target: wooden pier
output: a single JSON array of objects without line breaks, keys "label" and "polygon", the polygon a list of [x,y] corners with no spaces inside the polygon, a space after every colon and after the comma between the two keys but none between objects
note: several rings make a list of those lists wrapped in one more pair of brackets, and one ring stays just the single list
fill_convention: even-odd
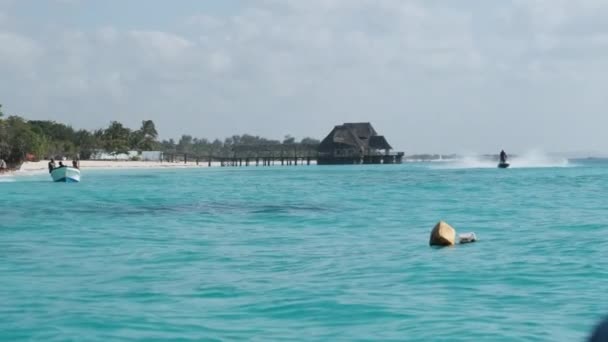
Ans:
[{"label": "wooden pier", "polygon": [[315,153],[299,153],[295,155],[269,155],[265,153],[241,155],[237,154],[230,156],[202,155],[198,155],[186,153],[163,153],[163,161],[174,163],[182,163],[194,162],[198,165],[206,165],[210,167],[219,163],[219,167],[241,167],[296,166],[323,165],[345,165],[368,164],[401,164],[403,159],[403,154],[399,153],[383,155],[367,156],[363,158],[353,157],[334,158],[330,161],[326,160],[319,162],[319,155],[316,151]]},{"label": "wooden pier", "polygon": [[289,144],[275,144],[271,145],[235,145],[229,153],[200,155],[189,153],[164,153],[163,160],[169,162],[182,162],[186,163],[194,161],[197,165],[204,163],[211,167],[213,163],[219,163],[221,167],[276,166],[274,165],[287,166],[292,166],[316,164],[318,158],[317,145]]},{"label": "wooden pier", "polygon": [[388,153],[368,155],[363,156],[357,155],[346,155],[335,157],[329,159],[319,152],[318,145],[288,144],[274,144],[270,145],[237,145],[232,148],[230,152],[221,154],[211,154],[204,155],[189,153],[164,153],[163,160],[169,162],[184,162],[182,163],[194,162],[198,165],[204,163],[211,167],[214,163],[218,163],[222,167],[245,167],[254,166],[258,167],[277,166],[297,166],[323,164],[333,165],[346,164],[398,164],[402,163],[403,157],[403,153]]},{"label": "wooden pier", "polygon": [[194,160],[197,164],[204,162],[210,166],[215,162],[219,162],[220,166],[225,167],[271,166],[275,165],[288,166],[309,165],[313,164],[322,165],[390,164],[401,164],[404,157],[404,152],[391,152],[392,148],[383,135],[378,134],[370,123],[345,123],[334,127],[324,140],[317,144],[293,143],[282,143],[242,144],[232,145],[229,150],[211,151],[205,155],[185,153],[178,154],[174,153],[165,153],[164,159],[171,162],[182,161],[186,163]]}]

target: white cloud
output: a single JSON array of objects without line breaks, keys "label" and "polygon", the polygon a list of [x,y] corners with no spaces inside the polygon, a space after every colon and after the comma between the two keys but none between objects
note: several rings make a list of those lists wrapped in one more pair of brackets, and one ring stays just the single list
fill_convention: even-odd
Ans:
[{"label": "white cloud", "polygon": [[7,8],[17,2],[15,1],[17,0],[0,0],[0,8]]},{"label": "white cloud", "polygon": [[81,4],[82,2],[82,0],[51,0],[54,1],[56,3],[63,5],[72,5]]},{"label": "white cloud", "polygon": [[119,34],[118,30],[112,27],[105,27],[98,29],[96,32],[96,38],[102,43],[108,44],[112,44],[115,43],[118,38]]},{"label": "white cloud", "polygon": [[7,68],[27,68],[33,65],[41,55],[43,52],[43,48],[34,40],[23,35],[11,32],[3,31],[5,32],[0,31],[0,64]]},{"label": "white cloud", "polygon": [[232,62],[231,57],[226,53],[221,51],[217,51],[210,54],[208,59],[209,67],[211,71],[220,73],[229,70],[231,66]]},{"label": "white cloud", "polygon": [[186,39],[177,35],[165,32],[155,31],[149,31],[135,30],[128,33],[134,44],[136,49],[139,49],[142,54],[152,58],[158,58],[164,61],[170,62],[178,60],[184,56],[187,52],[187,50],[193,47],[193,43]]}]

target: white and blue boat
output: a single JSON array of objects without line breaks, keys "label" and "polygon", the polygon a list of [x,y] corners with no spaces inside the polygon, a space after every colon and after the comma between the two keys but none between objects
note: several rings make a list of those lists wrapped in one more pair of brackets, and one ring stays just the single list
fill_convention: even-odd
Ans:
[{"label": "white and blue boat", "polygon": [[56,168],[51,171],[51,176],[54,182],[65,182],[67,183],[80,182],[80,170],[76,168],[64,166]]}]

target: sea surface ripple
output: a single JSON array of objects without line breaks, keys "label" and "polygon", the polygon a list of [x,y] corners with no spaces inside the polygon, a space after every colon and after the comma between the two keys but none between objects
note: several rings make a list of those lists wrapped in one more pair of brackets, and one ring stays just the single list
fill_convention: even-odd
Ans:
[{"label": "sea surface ripple", "polygon": [[[23,176],[0,183],[0,340],[89,341],[169,340],[250,341],[289,340],[315,341],[362,340],[434,341],[583,341],[600,318],[608,313],[608,164],[597,163],[563,167],[524,168],[503,170],[484,168],[437,168],[420,163],[400,165],[263,167],[174,170],[84,171],[81,184],[53,184],[47,175]],[[428,247],[430,228],[443,218],[461,233],[473,231],[479,239],[477,243],[442,249]]]}]

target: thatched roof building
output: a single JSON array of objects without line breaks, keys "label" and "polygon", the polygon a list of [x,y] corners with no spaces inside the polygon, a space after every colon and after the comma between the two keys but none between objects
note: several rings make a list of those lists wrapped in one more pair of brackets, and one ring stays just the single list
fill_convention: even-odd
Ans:
[{"label": "thatched roof building", "polygon": [[393,149],[384,136],[378,134],[370,123],[344,123],[346,124],[336,126],[323,141],[319,144],[319,164],[347,164],[370,163],[391,163],[395,162],[394,158],[389,161],[390,152],[389,151]]}]

